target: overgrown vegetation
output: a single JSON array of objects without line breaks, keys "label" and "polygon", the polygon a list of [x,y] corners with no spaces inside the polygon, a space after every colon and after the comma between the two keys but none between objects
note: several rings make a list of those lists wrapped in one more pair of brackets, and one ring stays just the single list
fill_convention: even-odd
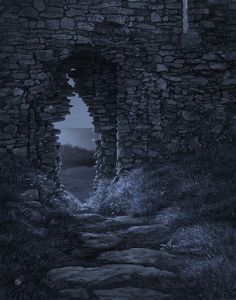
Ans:
[{"label": "overgrown vegetation", "polygon": [[30,184],[34,185],[36,178],[32,178],[33,169],[28,162],[20,158],[15,157],[12,155],[4,155],[0,157],[0,205],[4,205],[5,201],[9,200],[14,193],[19,192],[27,188]]},{"label": "overgrown vegetation", "polygon": [[[215,223],[211,222],[201,222],[201,220],[195,220],[193,226],[180,226],[179,228],[173,235],[176,240],[176,244],[183,244],[178,248],[181,249],[180,254],[187,256],[187,264],[181,269],[179,281],[179,285],[177,287],[177,294],[179,299],[194,300],[198,299],[211,300],[219,299],[226,300],[230,300],[235,298],[235,292],[236,258],[235,254],[236,250],[236,242],[234,234],[235,228],[231,225],[219,222]],[[192,252],[189,258],[186,254],[190,254]]]},{"label": "overgrown vegetation", "polygon": [[154,162],[141,169],[137,169],[129,173],[118,181],[112,184],[106,181],[101,182],[90,200],[92,206],[99,212],[110,214],[122,214],[126,213],[139,214],[156,214],[160,209],[174,205],[180,207],[187,212],[193,214],[196,218],[200,217],[209,218],[213,220],[220,219],[235,220],[236,212],[236,146],[230,146],[219,145],[218,147],[203,153],[184,155],[177,160],[154,163]]},{"label": "overgrown vegetation", "polygon": [[81,148],[77,146],[73,146],[69,144],[67,144],[61,146],[61,150],[60,150],[62,162],[62,167],[63,169],[75,167],[86,166],[90,167],[94,166],[95,163],[94,152],[86,149]]},{"label": "overgrown vegetation", "polygon": [[[170,225],[172,232],[171,238],[167,245],[161,245],[171,253],[177,253],[186,260],[180,271],[180,276],[176,282],[176,299],[191,300],[233,300],[235,295],[234,284],[236,257],[235,215],[236,175],[236,146],[219,145],[219,147],[203,153],[184,155],[173,161],[153,163],[142,169],[134,170],[116,182],[103,181],[89,200],[90,207],[96,212],[110,215],[129,214],[147,216],[151,223],[158,213],[161,221]],[[54,194],[53,185],[46,177],[24,160],[11,156],[4,156],[0,160],[0,298],[6,300],[20,299],[27,300],[44,300],[57,299],[53,292],[45,286],[42,280],[49,269],[63,265],[80,264],[77,257],[73,255],[73,250],[81,248],[81,243],[76,215],[81,208],[77,200],[70,197],[65,198]],[[22,198],[22,192],[31,189],[39,190],[39,199],[30,199]]]},{"label": "overgrown vegetation", "polygon": [[175,214],[179,215],[173,225],[173,238],[166,247],[171,252],[176,252],[186,256],[186,265],[181,269],[179,281],[177,288],[177,299],[192,300],[200,299],[211,300],[228,300],[235,299],[236,252],[236,145],[220,145],[203,153],[183,155],[176,160],[155,163],[150,164],[143,168],[132,171],[118,181],[112,184],[106,181],[102,181],[90,199],[90,204],[96,212],[118,215],[126,214],[139,215],[145,215],[150,218],[154,217],[158,212],[163,211],[163,218],[166,222],[170,222]]},{"label": "overgrown vegetation", "polygon": [[[44,284],[42,280],[49,268],[54,267],[62,262],[71,261],[70,252],[73,248],[79,248],[80,242],[79,238],[73,226],[76,226],[69,211],[76,211],[77,201],[69,197],[65,200],[53,197],[54,191],[54,184],[38,171],[33,168],[27,161],[10,155],[1,157],[0,164],[0,275],[0,300],[7,300],[19,299],[26,300],[40,300],[55,299],[52,292]],[[22,192],[33,189],[39,191],[39,199],[32,199],[22,196]]]}]

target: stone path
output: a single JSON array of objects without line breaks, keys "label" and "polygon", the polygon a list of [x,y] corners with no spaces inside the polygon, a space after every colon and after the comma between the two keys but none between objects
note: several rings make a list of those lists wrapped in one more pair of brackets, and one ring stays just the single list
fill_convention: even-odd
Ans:
[{"label": "stone path", "polygon": [[[32,291],[37,293],[34,299],[53,300],[81,300],[85,299],[94,300],[159,300],[165,299],[174,300],[231,300],[236,299],[236,285],[232,281],[236,275],[235,255],[236,235],[235,226],[192,217],[180,207],[171,207],[160,210],[156,215],[143,217],[135,217],[130,215],[118,216],[106,216],[94,213],[84,204],[79,204],[65,195],[64,199],[52,198],[49,206],[45,209],[38,200],[39,194],[34,190],[28,190],[19,197],[20,205],[13,202],[9,205],[9,215],[22,215],[25,226],[27,252],[23,246],[24,259],[20,268],[26,268],[26,273],[18,275],[18,269],[14,274],[14,286],[17,293],[16,298],[3,297],[6,293],[4,288],[2,295],[0,290],[0,299],[31,299]],[[23,223],[18,221],[10,232],[17,236],[15,232],[16,224],[20,229]],[[28,265],[33,265],[32,270],[39,268],[37,273],[31,275],[32,271],[28,270]],[[28,240],[37,238],[28,251]],[[33,248],[37,250],[32,258],[28,259]],[[14,240],[14,244],[18,245],[21,240]],[[23,252],[19,250],[17,257]],[[43,256],[46,251],[46,257]]]},{"label": "stone path", "polygon": [[[199,261],[204,262],[205,257],[190,255],[196,247],[205,243],[198,239],[198,244],[191,244],[191,248],[185,239],[182,237],[182,243],[177,239],[172,238],[174,232],[178,231],[178,223],[181,218],[182,224],[189,222],[188,218],[179,211],[170,211],[166,210],[162,216],[162,213],[150,220],[143,218],[137,218],[129,216],[107,217],[95,214],[84,213],[76,216],[76,224],[82,243],[80,249],[72,249],[73,257],[77,258],[79,264],[73,265],[61,266],[51,270],[47,274],[47,280],[52,288],[58,292],[58,300],[81,299],[116,300],[131,300],[144,299],[152,300],[176,299],[176,290],[181,270],[190,262],[195,263]],[[191,232],[191,227],[189,224],[186,230]],[[179,253],[180,249],[185,252],[184,256]],[[175,251],[175,240],[177,240],[178,246]],[[182,229],[180,234],[184,235]]]}]

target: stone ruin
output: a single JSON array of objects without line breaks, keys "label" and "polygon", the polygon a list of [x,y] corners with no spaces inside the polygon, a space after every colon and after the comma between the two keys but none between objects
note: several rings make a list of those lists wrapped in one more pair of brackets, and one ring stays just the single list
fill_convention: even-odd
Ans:
[{"label": "stone ruin", "polygon": [[[86,104],[93,119],[96,136],[96,178],[113,177],[125,171],[162,156],[169,156],[178,153],[198,150],[220,141],[230,142],[235,131],[236,53],[236,5],[235,0],[81,0],[0,0],[0,153],[10,152],[26,157],[57,181],[60,164],[58,138],[54,123],[61,120],[68,114],[70,105],[68,97],[73,93],[78,93]],[[75,88],[70,87],[68,83],[68,75],[75,80]]]}]

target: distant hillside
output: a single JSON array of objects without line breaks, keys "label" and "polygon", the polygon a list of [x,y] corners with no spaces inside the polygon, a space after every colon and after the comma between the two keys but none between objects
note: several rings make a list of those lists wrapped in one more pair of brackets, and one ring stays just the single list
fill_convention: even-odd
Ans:
[{"label": "distant hillside", "polygon": [[61,150],[60,150],[62,161],[62,169],[64,169],[82,166],[87,166],[89,167],[94,166],[95,163],[94,152],[86,149],[81,148],[77,146],[73,146],[69,144],[67,144],[61,146]]},{"label": "distant hillside", "polygon": [[67,144],[71,144],[73,146],[77,146],[86,149],[90,150],[94,150],[95,148],[94,136],[93,129],[91,128],[58,128],[62,131],[61,132],[59,136],[59,142],[63,145]]}]

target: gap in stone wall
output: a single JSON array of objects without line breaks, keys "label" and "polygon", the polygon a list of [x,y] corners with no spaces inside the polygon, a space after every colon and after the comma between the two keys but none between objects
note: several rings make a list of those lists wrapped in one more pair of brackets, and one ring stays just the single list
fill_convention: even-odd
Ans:
[{"label": "gap in stone wall", "polygon": [[[59,122],[55,122],[55,128],[61,130],[59,137],[59,141],[62,145],[67,144],[71,144],[72,146],[76,146],[90,150],[95,150],[94,133],[94,129],[93,120],[92,116],[88,112],[89,108],[80,95],[76,91],[73,96],[69,97],[70,101],[70,113],[66,115],[64,120]],[[75,84],[74,80],[67,75],[69,81],[68,81],[71,87],[74,88]],[[69,130],[78,130],[77,136],[76,134],[70,134]],[[87,135],[82,133],[87,131]]]},{"label": "gap in stone wall", "polygon": [[82,201],[87,198],[93,189],[93,184],[95,175],[94,166],[95,163],[94,154],[96,146],[94,139],[95,138],[94,131],[93,119],[88,111],[89,109],[86,104],[75,89],[75,81],[67,74],[66,76],[69,84],[74,91],[74,96],[68,97],[70,101],[70,113],[66,115],[64,120],[59,122],[54,123],[54,127],[61,131],[58,135],[59,141],[61,145],[60,149],[61,165],[61,169],[59,174],[63,184],[67,190],[77,197],[78,199]]},{"label": "gap in stone wall", "polygon": [[[55,110],[53,124],[55,128],[55,134],[59,141],[57,153],[57,158],[58,162],[62,156],[62,171],[63,169],[63,156],[61,152],[65,146],[60,147],[60,143],[67,143],[69,138],[65,136],[66,132],[76,131],[74,124],[78,121],[79,127],[83,127],[83,131],[87,131],[87,135],[91,137],[90,143],[87,136],[87,147],[85,147],[86,141],[83,142],[81,147],[95,152],[91,159],[91,151],[90,154],[90,165],[94,164],[94,171],[89,170],[89,180],[94,179],[95,186],[99,180],[106,178],[112,179],[116,176],[117,158],[117,94],[116,67],[97,53],[96,51],[82,51],[77,50],[71,57],[64,61],[58,66],[52,69],[53,87],[55,94],[54,98]],[[82,116],[78,114],[78,120],[72,115],[79,109],[78,104],[84,113]],[[56,166],[56,174],[65,182],[59,168]],[[81,181],[87,175],[83,172],[79,177]],[[70,124],[71,121],[73,124],[65,127],[63,124]],[[78,176],[73,173],[73,179]],[[61,129],[61,135],[58,137]],[[94,139],[94,144],[91,140]],[[77,143],[73,142],[74,146]],[[84,186],[88,185],[85,182]]]},{"label": "gap in stone wall", "polygon": [[96,51],[87,49],[86,51],[81,50],[75,53],[71,58],[72,65],[76,67],[70,74],[76,84],[75,88],[81,96],[89,108],[89,112],[93,118],[95,135],[96,149],[95,153],[96,161],[95,170],[96,174],[95,178],[95,182],[105,178],[112,178],[116,175],[117,153],[117,80],[116,67],[103,57]]}]

